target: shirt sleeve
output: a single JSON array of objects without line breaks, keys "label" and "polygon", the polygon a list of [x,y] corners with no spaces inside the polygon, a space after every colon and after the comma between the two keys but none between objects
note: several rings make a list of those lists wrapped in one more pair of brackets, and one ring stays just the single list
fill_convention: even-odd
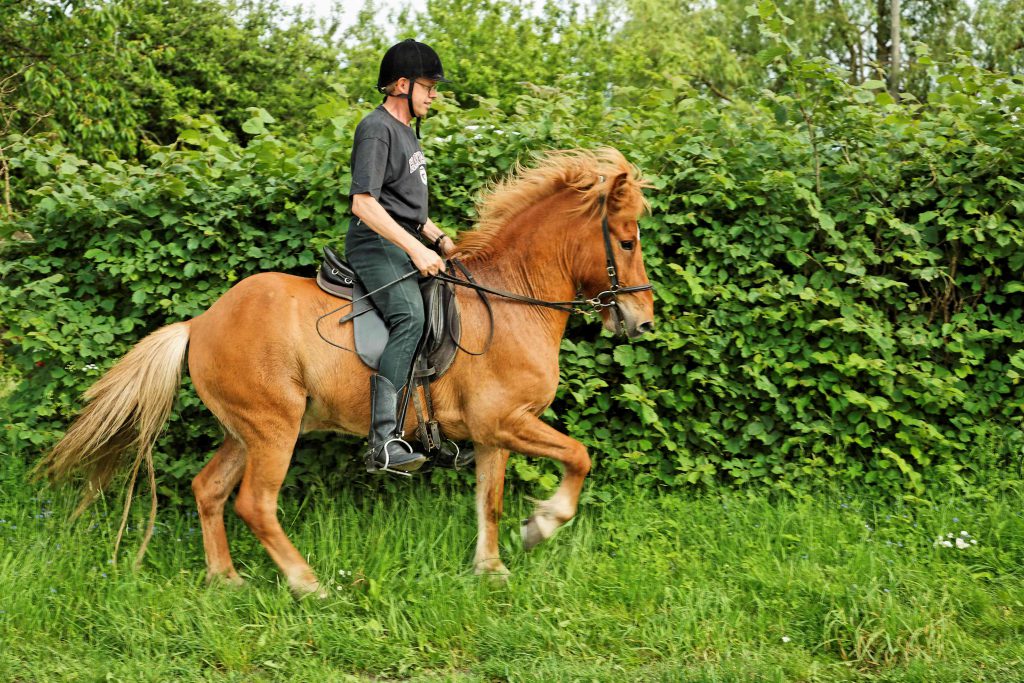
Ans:
[{"label": "shirt sleeve", "polygon": [[352,177],[349,195],[368,193],[376,199],[380,198],[381,189],[384,183],[387,166],[389,149],[387,141],[376,137],[365,137],[356,141],[353,148],[352,161]]}]

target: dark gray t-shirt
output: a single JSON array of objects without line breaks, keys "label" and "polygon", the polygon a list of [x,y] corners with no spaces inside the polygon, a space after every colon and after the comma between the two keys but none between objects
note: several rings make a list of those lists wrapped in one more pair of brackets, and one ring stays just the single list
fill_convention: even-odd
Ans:
[{"label": "dark gray t-shirt", "polygon": [[402,123],[380,106],[363,118],[356,128],[351,160],[352,178],[349,195],[367,193],[373,196],[394,219],[409,230],[427,221],[428,198],[426,162],[418,141],[411,127]]}]

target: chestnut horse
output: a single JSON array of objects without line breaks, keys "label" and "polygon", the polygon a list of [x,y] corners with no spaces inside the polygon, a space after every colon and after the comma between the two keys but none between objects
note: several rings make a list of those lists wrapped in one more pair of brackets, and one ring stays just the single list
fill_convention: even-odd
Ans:
[{"label": "chestnut horse", "polygon": [[[55,448],[40,463],[36,471],[58,482],[79,471],[90,479],[82,508],[107,485],[129,451],[135,453],[126,511],[141,463],[146,462],[151,488],[155,489],[151,450],[175,399],[185,354],[197,394],[224,427],[225,441],[192,483],[200,517],[209,579],[241,584],[229,552],[224,521],[224,505],[236,486],[235,510],[262,543],[297,595],[322,592],[317,576],[285,534],[277,517],[278,497],[299,433],[329,429],[363,436],[369,431],[369,370],[354,353],[341,352],[317,336],[316,319],[337,306],[337,300],[321,291],[312,279],[265,272],[240,281],[200,316],[160,328],[146,337],[84,394],[90,402]],[[548,152],[531,168],[519,167],[481,200],[477,228],[462,235],[455,252],[482,285],[544,300],[566,301],[581,291],[589,298],[611,289],[606,259],[613,258],[625,293],[601,313],[606,329],[635,337],[653,328],[653,301],[640,251],[638,218],[647,207],[638,171],[616,150]],[[487,354],[476,356],[460,352],[450,370],[432,386],[437,419],[449,438],[473,441],[476,453],[478,540],[474,560],[477,573],[507,575],[498,551],[498,523],[502,513],[505,468],[510,451],[555,459],[565,471],[555,495],[538,503],[521,531],[527,548],[546,538],[575,514],[581,489],[592,463],[584,446],[538,419],[554,398],[559,379],[558,353],[569,313],[489,295],[493,309],[493,340]],[[464,349],[481,350],[491,333],[490,316],[475,291],[459,288]],[[353,349],[352,326],[332,325],[334,342]],[[415,416],[409,413],[405,432],[414,432]],[[152,534],[152,517],[138,560]],[[602,218],[606,219],[611,239],[603,237]]]}]

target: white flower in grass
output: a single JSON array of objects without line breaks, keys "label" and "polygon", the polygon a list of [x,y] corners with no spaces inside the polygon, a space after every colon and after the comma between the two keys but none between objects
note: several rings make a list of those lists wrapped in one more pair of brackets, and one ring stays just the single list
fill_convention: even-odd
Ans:
[{"label": "white flower in grass", "polygon": [[940,534],[932,545],[936,547],[956,548],[961,550],[969,548],[977,545],[977,540],[973,538],[969,532],[962,530],[959,535],[949,532],[944,536]]},{"label": "white flower in grass", "polygon": [[787,636],[782,636],[782,642],[785,643],[789,643],[791,640],[791,638]]}]

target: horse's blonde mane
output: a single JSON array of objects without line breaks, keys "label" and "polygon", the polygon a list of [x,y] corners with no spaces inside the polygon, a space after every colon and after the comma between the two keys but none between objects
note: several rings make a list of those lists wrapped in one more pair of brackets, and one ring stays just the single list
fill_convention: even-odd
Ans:
[{"label": "horse's blonde mane", "polygon": [[492,185],[482,193],[477,203],[478,218],[475,230],[463,234],[457,244],[456,254],[460,256],[480,255],[490,251],[502,229],[514,218],[532,205],[563,190],[570,189],[580,192],[579,205],[575,212],[597,211],[600,197],[609,193],[616,178],[623,177],[618,188],[618,211],[635,211],[637,216],[648,207],[641,190],[646,185],[638,170],[615,148],[606,147],[595,150],[555,150],[536,155],[534,164],[526,166],[518,162],[508,176]]}]

